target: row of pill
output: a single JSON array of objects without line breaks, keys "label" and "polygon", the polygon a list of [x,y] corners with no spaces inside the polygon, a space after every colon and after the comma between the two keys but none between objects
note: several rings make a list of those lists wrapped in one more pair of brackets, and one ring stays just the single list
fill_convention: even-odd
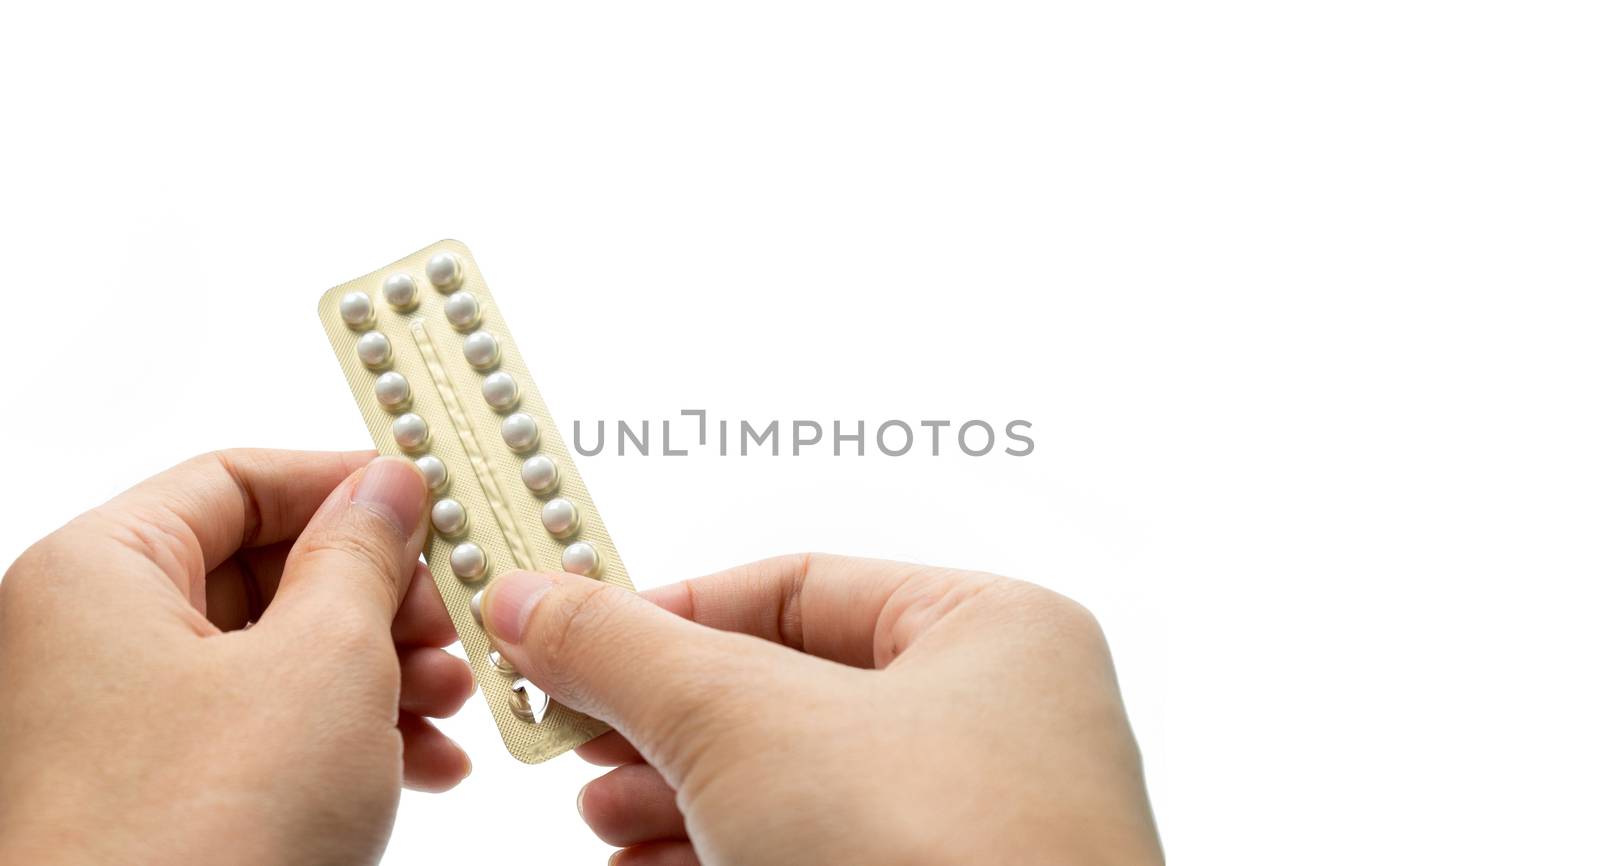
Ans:
[{"label": "row of pill", "polygon": [[[453,254],[441,253],[430,259],[426,267],[427,278],[440,291],[449,293],[444,305],[445,317],[457,331],[470,332],[463,342],[463,353],[470,366],[479,371],[491,370],[499,361],[499,342],[487,331],[475,330],[481,319],[481,307],[471,292],[458,291],[462,275],[460,261]],[[549,705],[548,697],[520,675],[498,651],[490,651],[489,662],[499,673],[519,678],[513,683],[509,700],[512,713],[526,722],[540,722]],[[462,580],[476,580],[486,572],[487,562],[482,550],[473,542],[465,541],[454,545],[450,558],[452,570]],[[431,517],[434,527],[448,538],[465,534],[468,522],[466,510],[456,499],[442,499],[433,506]],[[500,412],[514,408],[519,396],[515,380],[502,371],[485,376],[482,393],[490,406]],[[416,284],[407,274],[396,274],[385,280],[385,294],[393,305],[397,296],[403,302],[412,297],[409,290]],[[481,602],[484,590],[480,588],[471,598],[470,609],[477,624],[482,627]],[[531,439],[536,442],[538,431],[532,418],[524,415],[531,432]],[[549,468],[553,483],[554,464]]]},{"label": "row of pill", "polygon": [[[430,282],[449,294],[443,307],[446,317],[457,331],[468,332],[463,341],[463,354],[471,367],[483,374],[482,393],[491,409],[505,416],[501,425],[502,440],[515,453],[521,455],[536,451],[539,445],[540,433],[537,421],[531,414],[515,411],[521,398],[516,380],[506,372],[494,369],[499,363],[499,344],[493,333],[478,327],[481,322],[481,307],[470,292],[445,288],[451,285],[459,287],[459,261],[449,253],[442,253],[430,259],[427,268]],[[562,496],[545,501],[540,513],[541,522],[549,534],[562,541],[573,538],[580,529],[579,511],[574,503]],[[557,464],[545,454],[532,454],[524,460],[520,476],[531,493],[542,498],[555,492],[560,481]],[[594,577],[602,567],[599,552],[590,542],[578,540],[568,543],[563,549],[561,561],[564,571]]]},{"label": "row of pill", "polygon": [[[499,361],[499,342],[490,331],[478,329],[482,316],[481,305],[471,292],[459,290],[463,275],[459,259],[448,252],[431,257],[425,269],[430,283],[447,296],[442,309],[449,324],[458,331],[468,332],[461,347],[469,366],[483,373],[482,392],[487,404],[502,415],[516,408],[521,396],[515,379],[503,371],[494,370]],[[374,383],[376,400],[389,412],[400,413],[391,427],[396,442],[407,454],[426,450],[431,438],[425,418],[407,411],[413,393],[404,375],[388,369],[394,353],[387,336],[370,328],[376,323],[376,309],[365,292],[350,292],[341,299],[340,315],[351,329],[367,331],[357,340],[356,356],[368,369],[383,370]],[[580,522],[576,505],[566,498],[553,498],[541,508],[541,522],[554,538],[565,539],[577,534]],[[501,433],[506,445],[519,454],[534,450],[540,441],[537,421],[527,413],[515,412],[503,419]],[[532,494],[543,496],[555,491],[559,482],[557,466],[547,455],[535,454],[525,459],[520,476]],[[454,544],[450,557],[452,570],[463,582],[476,581],[488,572],[487,556],[479,545],[469,540]],[[465,535],[468,523],[466,510],[457,499],[439,499],[430,511],[434,528],[448,539]],[[382,287],[387,304],[401,313],[415,309],[418,302],[417,282],[407,273],[389,275]],[[563,548],[562,567],[570,572],[592,576],[600,569],[599,552],[587,541],[576,541]],[[448,472],[443,462],[429,453],[415,458],[436,494],[448,484]],[[478,619],[481,588],[472,598],[472,613]],[[513,690],[513,710],[520,694],[527,706],[526,690]]]},{"label": "row of pill", "polygon": [[[430,443],[428,424],[420,415],[405,411],[410,407],[412,392],[408,381],[399,372],[389,370],[378,375],[374,385],[376,400],[390,413],[401,413],[392,424],[392,433],[398,446],[407,453],[425,451]],[[365,331],[356,343],[356,356],[368,369],[385,370],[393,360],[393,348],[384,333],[370,329],[376,322],[376,311],[368,294],[352,291],[341,298],[340,315],[349,328]],[[486,552],[473,541],[461,541],[453,546],[450,558],[453,573],[464,582],[479,580],[488,572]],[[420,301],[416,281],[409,274],[399,273],[386,278],[381,290],[388,304],[398,312],[414,310]],[[457,499],[446,498],[436,501],[430,514],[435,528],[448,538],[463,535],[467,523],[465,509]],[[459,259],[443,253],[429,262],[427,273],[429,281],[442,292],[450,293],[460,286],[461,274]],[[476,299],[464,291],[446,298],[446,317],[457,328],[474,327],[480,315]],[[447,466],[438,457],[425,453],[414,458],[434,494],[442,493],[449,483]],[[476,365],[481,348],[468,349],[468,360]],[[497,355],[498,347],[490,344],[490,355]]]},{"label": "row of pill", "polygon": [[[577,535],[581,523],[576,505],[564,497],[549,498],[542,507],[540,517],[544,528],[555,538],[565,540]],[[558,467],[551,458],[542,454],[533,454],[524,460],[521,471],[521,478],[528,490],[537,497],[544,498],[555,492],[559,485]],[[511,450],[520,455],[534,451],[539,446],[540,432],[536,419],[527,413],[517,412],[506,417],[501,424],[502,439]],[[563,570],[587,576],[594,576],[601,566],[598,552],[589,542],[579,540],[567,545],[562,554]]]},{"label": "row of pill", "polygon": [[[440,253],[429,260],[425,270],[429,282],[442,293],[451,294],[461,285],[462,269],[459,258],[449,253]],[[387,303],[398,312],[408,312],[417,306],[420,296],[416,281],[408,273],[397,273],[387,278],[381,289]],[[366,330],[376,322],[376,311],[369,296],[362,292],[349,292],[340,299],[340,315],[346,325],[355,330]],[[467,294],[452,307],[449,299],[446,308],[447,318],[461,330],[468,330],[476,321],[478,315],[476,299]],[[466,324],[457,324],[459,319]]]},{"label": "row of pill", "polygon": [[[431,441],[427,423],[421,416],[409,411],[412,395],[410,384],[401,373],[388,369],[393,359],[393,349],[386,335],[372,328],[376,323],[376,309],[367,293],[357,291],[345,294],[340,301],[340,316],[350,329],[363,332],[356,342],[356,356],[366,368],[380,372],[374,383],[375,397],[382,407],[396,416],[391,431],[398,446],[413,458],[435,497],[447,491],[450,479],[447,465],[434,454],[424,453]],[[475,296],[459,289],[463,274],[460,260],[451,253],[441,253],[430,259],[424,271],[430,283],[447,296],[444,306],[445,317],[457,331],[474,331],[481,319],[481,308]],[[518,718],[535,723],[541,721],[549,705],[548,697],[520,675],[498,652],[490,652],[490,662],[499,673],[517,678],[510,694],[510,709]],[[453,573],[465,583],[475,582],[488,573],[488,557],[479,545],[467,539],[454,542],[449,559]],[[434,529],[452,540],[465,534],[468,523],[466,509],[457,499],[438,498],[429,512]],[[405,272],[388,276],[381,289],[385,300],[396,312],[410,312],[418,306],[420,299],[416,280]],[[462,352],[474,370],[490,370],[499,362],[499,345],[491,333],[476,330],[465,339]],[[502,412],[515,407],[518,395],[515,381],[502,372],[486,377],[483,394],[491,406]],[[550,466],[524,467],[524,478],[544,479],[548,474],[548,487],[554,487],[555,468],[546,458],[540,458]],[[484,590],[479,588],[470,599],[470,611],[481,628],[481,601]]]}]

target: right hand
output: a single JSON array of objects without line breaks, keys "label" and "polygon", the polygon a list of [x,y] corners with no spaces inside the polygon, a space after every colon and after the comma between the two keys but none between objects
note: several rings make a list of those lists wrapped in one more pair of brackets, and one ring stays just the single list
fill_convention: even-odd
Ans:
[{"label": "right hand", "polygon": [[1037,586],[990,575],[860,559],[795,555],[645,592],[641,597],[584,577],[513,572],[497,578],[484,598],[485,623],[502,652],[554,699],[612,724],[615,730],[579,748],[583,758],[614,769],[579,791],[579,812],[602,840],[622,848],[613,864],[716,864],[1161,863],[1162,855],[1144,786],[1140,757],[1123,708],[1107,646],[1095,620],[1082,606]]}]

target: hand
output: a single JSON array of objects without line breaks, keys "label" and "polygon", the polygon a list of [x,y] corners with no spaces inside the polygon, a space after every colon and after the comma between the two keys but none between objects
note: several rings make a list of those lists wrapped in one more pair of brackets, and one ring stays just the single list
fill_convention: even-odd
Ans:
[{"label": "hand", "polygon": [[347,864],[375,862],[388,839],[402,783],[431,791],[451,787],[470,772],[466,755],[422,718],[452,714],[473,690],[466,664],[438,649],[456,639],[436,589],[418,558],[425,534],[426,484],[410,461],[362,454],[230,451],[189,460],[81,516],[23,553],[0,586],[0,863],[113,863]]},{"label": "hand", "polygon": [[556,700],[610,722],[616,729],[578,749],[593,763],[617,766],[579,792],[579,811],[603,841],[623,847],[612,863],[639,866],[807,864],[1160,863],[1162,857],[1143,782],[1139,755],[1121,703],[1108,650],[1095,621],[1081,606],[1037,586],[987,575],[884,562],[816,556],[772,560],[644,593],[643,598],[576,575],[507,574],[490,584],[484,603],[486,626],[507,658]]}]

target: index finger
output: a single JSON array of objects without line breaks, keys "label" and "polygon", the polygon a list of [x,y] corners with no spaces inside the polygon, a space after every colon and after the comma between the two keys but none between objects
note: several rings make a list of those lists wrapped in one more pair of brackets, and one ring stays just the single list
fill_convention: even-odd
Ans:
[{"label": "index finger", "polygon": [[296,537],[328,494],[351,473],[375,458],[375,451],[323,452],[259,449],[231,449],[197,456],[141,483],[106,503],[99,512],[115,520],[132,520],[179,544],[181,550],[173,551],[204,574],[241,548],[275,543]]},{"label": "index finger", "polygon": [[783,644],[806,653],[857,667],[882,667],[904,652],[914,639],[965,600],[1003,578],[979,573],[880,560],[816,554],[802,554],[763,560],[707,576],[640,592],[643,597],[672,612],[715,629],[741,632]]}]

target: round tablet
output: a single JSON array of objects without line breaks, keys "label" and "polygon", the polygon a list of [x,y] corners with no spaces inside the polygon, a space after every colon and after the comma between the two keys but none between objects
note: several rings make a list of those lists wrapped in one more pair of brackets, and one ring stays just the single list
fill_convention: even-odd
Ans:
[{"label": "round tablet", "polygon": [[468,292],[463,291],[452,294],[444,301],[444,312],[447,319],[457,330],[466,331],[475,327],[480,318],[480,308],[475,296]]},{"label": "round tablet", "polygon": [[527,722],[537,723],[542,721],[550,702],[549,697],[526,679],[519,679],[513,685],[509,700],[511,709],[514,715]]},{"label": "round tablet", "polygon": [[536,455],[525,461],[521,471],[522,478],[525,484],[533,493],[542,495],[551,492],[556,488],[558,481],[558,473],[556,465],[547,455]]},{"label": "round tablet", "polygon": [[479,370],[486,370],[492,368],[498,362],[498,343],[495,337],[489,332],[480,330],[468,335],[463,342],[463,352],[470,365]]},{"label": "round tablet", "polygon": [[485,590],[481,589],[474,593],[470,600],[469,607],[474,619],[480,627],[483,625],[481,604],[483,595]]},{"label": "round tablet", "polygon": [[506,411],[512,408],[517,404],[519,396],[517,383],[510,375],[502,371],[497,371],[486,376],[483,381],[482,390],[484,397],[491,407],[498,411]]},{"label": "round tablet", "polygon": [[538,444],[540,437],[540,431],[536,420],[530,414],[518,412],[508,416],[503,420],[501,428],[503,440],[513,451],[522,452],[530,450]]},{"label": "round tablet", "polygon": [[514,675],[518,673],[513,665],[500,653],[496,650],[491,650],[488,655],[488,660],[495,669],[503,674]]},{"label": "round tablet", "polygon": [[418,289],[415,279],[408,273],[397,273],[390,276],[384,281],[382,289],[385,300],[389,305],[397,310],[406,311],[416,306],[418,299]]},{"label": "round tablet", "polygon": [[390,371],[380,375],[375,382],[375,395],[379,403],[389,411],[401,411],[409,405],[411,394],[408,381],[401,373]]},{"label": "round tablet", "polygon": [[435,493],[442,491],[447,485],[449,478],[448,469],[442,460],[430,454],[416,458],[415,463],[421,471],[430,490]]},{"label": "round tablet", "polygon": [[436,530],[447,536],[455,536],[461,534],[466,528],[468,521],[467,514],[463,506],[456,500],[452,498],[445,498],[436,502],[431,509],[431,519]]},{"label": "round tablet", "polygon": [[558,538],[569,537],[579,528],[579,515],[576,506],[570,501],[564,498],[558,498],[545,503],[541,513],[541,518],[544,526],[550,533]]},{"label": "round tablet", "polygon": [[428,445],[429,437],[428,425],[422,417],[414,413],[405,413],[394,420],[392,427],[392,432],[397,443],[402,449],[408,452],[420,451]]},{"label": "round tablet", "polygon": [[561,561],[563,569],[568,572],[585,576],[594,576],[599,569],[600,559],[598,551],[588,542],[579,541],[570,545],[563,551]]},{"label": "round tablet", "polygon": [[[483,576],[487,567],[486,555],[476,543],[467,542],[454,546],[449,557],[452,569],[458,578],[467,581],[477,580]],[[475,602],[474,607],[475,617],[482,617]]]},{"label": "round tablet", "polygon": [[341,317],[348,327],[360,329],[370,326],[374,318],[374,309],[370,297],[361,291],[346,293],[341,299],[339,307]]},{"label": "round tablet", "polygon": [[356,341],[356,352],[360,361],[369,368],[382,368],[388,364],[391,354],[391,347],[389,341],[385,335],[378,331],[367,331]]},{"label": "round tablet", "polygon": [[425,267],[427,278],[433,286],[443,292],[449,292],[455,290],[460,285],[462,277],[462,268],[460,260],[455,254],[448,252],[441,252],[430,258]]}]

